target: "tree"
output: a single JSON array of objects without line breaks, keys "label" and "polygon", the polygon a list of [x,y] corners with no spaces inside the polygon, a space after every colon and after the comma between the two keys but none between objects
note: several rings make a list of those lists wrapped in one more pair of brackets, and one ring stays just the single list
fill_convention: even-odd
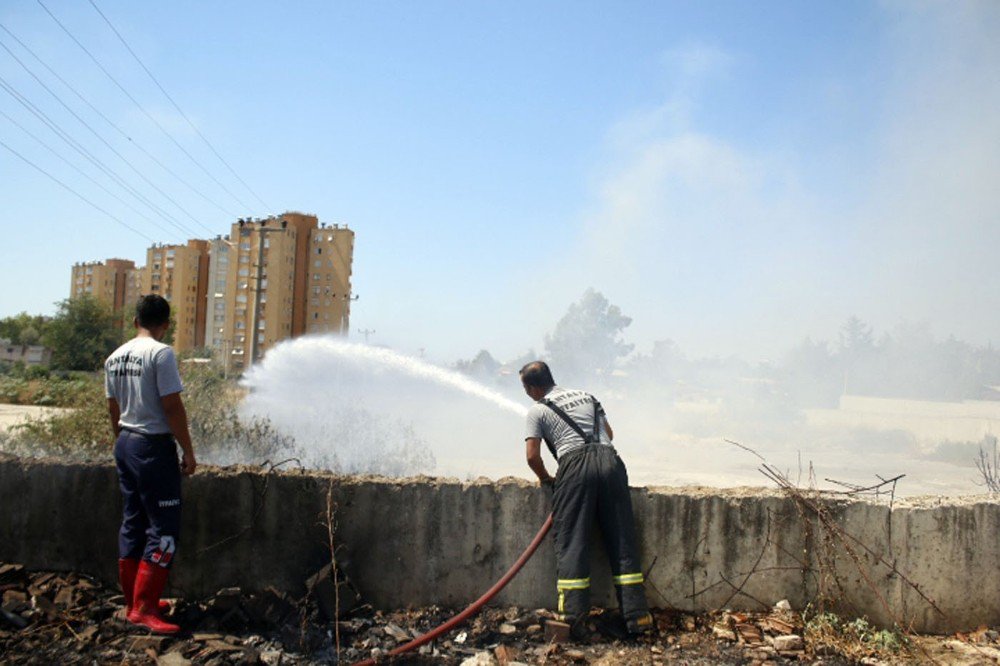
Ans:
[{"label": "tree", "polygon": [[494,380],[497,378],[501,365],[488,351],[484,349],[479,352],[472,360],[460,360],[455,363],[455,369],[460,372],[471,376],[481,380]]},{"label": "tree", "polygon": [[32,325],[29,325],[21,330],[18,341],[22,345],[30,346],[35,345],[39,342],[41,335],[39,331]]},{"label": "tree", "polygon": [[612,304],[600,293],[589,287],[578,303],[572,304],[565,315],[559,320],[552,334],[545,337],[546,354],[553,366],[553,374],[568,375],[574,379],[587,379],[596,376],[608,377],[614,369],[619,359],[629,354],[635,345],[625,343],[621,338],[623,330],[632,323],[632,319],[622,314],[620,308]]},{"label": "tree", "polygon": [[855,316],[851,316],[841,328],[839,336],[840,353],[849,359],[854,360],[865,356],[871,353],[875,347],[872,327]]},{"label": "tree", "polygon": [[58,312],[48,325],[43,337],[44,344],[53,350],[52,367],[63,369],[92,371],[100,368],[106,358],[122,341],[122,333],[117,325],[117,318],[109,306],[89,295],[78,297],[58,302]]},{"label": "tree", "polygon": [[[15,344],[35,344],[39,338],[38,336],[43,333],[47,324],[47,318],[40,315],[30,315],[24,311],[16,315],[0,319],[0,339],[5,339]],[[29,340],[34,338],[35,342],[25,342],[25,335],[26,330]],[[34,337],[32,333],[29,329],[33,329]]]},{"label": "tree", "polygon": [[843,372],[825,341],[815,342],[808,337],[787,353],[784,360],[784,376],[789,394],[801,407],[836,407],[843,388]]}]

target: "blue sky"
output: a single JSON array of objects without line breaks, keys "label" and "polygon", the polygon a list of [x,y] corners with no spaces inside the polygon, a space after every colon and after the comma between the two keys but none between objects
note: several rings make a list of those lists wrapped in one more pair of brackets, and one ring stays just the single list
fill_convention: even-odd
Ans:
[{"label": "blue sky", "polygon": [[[690,353],[771,357],[804,337],[831,338],[845,318],[856,314],[884,331],[903,321],[931,321],[934,332],[982,343],[998,338],[1000,162],[1000,5],[993,2],[824,2],[408,3],[96,2],[194,123],[267,205],[259,203],[211,153],[143,73],[88,2],[42,1],[235,197],[195,166],[106,78],[35,1],[0,5],[0,21],[140,145],[213,200],[211,204],[151,162],[59,84],[0,29],[0,39],[139,170],[191,213],[191,220],[141,180],[0,49],[0,76],[194,234],[180,232],[109,182],[1,89],[0,108],[155,221],[147,221],[90,183],[0,115],[2,141],[144,234],[164,243],[224,232],[237,216],[299,210],[352,226],[356,234],[354,329],[375,329],[374,341],[448,362],[487,348],[502,358],[541,348],[543,335],[588,286],[600,290],[635,320],[627,335],[643,351],[656,339],[672,338]],[[123,228],[0,148],[1,316],[23,311],[49,313],[67,293],[74,261],[142,257],[149,240]]]}]

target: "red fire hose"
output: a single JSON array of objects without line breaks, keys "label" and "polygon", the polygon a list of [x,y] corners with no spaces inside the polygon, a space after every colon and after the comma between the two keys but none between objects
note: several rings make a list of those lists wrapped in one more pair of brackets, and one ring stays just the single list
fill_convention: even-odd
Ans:
[{"label": "red fire hose", "polygon": [[[408,652],[431,641],[460,624],[473,615],[509,583],[519,571],[530,559],[552,526],[553,519],[550,514],[530,544],[508,571],[483,595],[464,610],[436,628],[389,652],[386,656],[393,657]],[[369,659],[354,664],[351,666],[375,666],[377,660]]]}]

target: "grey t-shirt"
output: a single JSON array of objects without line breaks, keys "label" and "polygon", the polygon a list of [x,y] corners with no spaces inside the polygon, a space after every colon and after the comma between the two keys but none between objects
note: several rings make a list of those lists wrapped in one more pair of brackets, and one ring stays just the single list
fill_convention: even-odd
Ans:
[{"label": "grey t-shirt", "polygon": [[161,402],[161,397],[181,392],[183,389],[174,352],[171,347],[150,337],[136,337],[121,346],[111,354],[105,363],[105,379],[106,397],[115,398],[119,405],[121,414],[119,422],[120,427],[151,435],[171,433]]},{"label": "grey t-shirt", "polygon": [[[525,438],[540,438],[551,444],[555,448],[557,458],[561,458],[565,453],[586,445],[584,439],[553,410],[541,402],[537,402],[528,409]],[[584,391],[567,389],[556,386],[551,389],[545,397],[560,408],[588,435],[594,432],[595,398]],[[611,446],[612,444],[604,428],[605,413],[602,407],[598,407],[599,437],[592,444]]]}]

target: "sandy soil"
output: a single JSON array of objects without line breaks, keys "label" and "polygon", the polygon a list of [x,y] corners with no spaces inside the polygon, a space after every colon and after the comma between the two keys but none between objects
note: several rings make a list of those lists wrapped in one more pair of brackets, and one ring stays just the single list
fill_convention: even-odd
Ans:
[{"label": "sandy soil", "polygon": [[43,407],[23,405],[0,404],[0,431],[4,431],[28,418],[36,418],[54,412],[65,411],[61,408]]}]

